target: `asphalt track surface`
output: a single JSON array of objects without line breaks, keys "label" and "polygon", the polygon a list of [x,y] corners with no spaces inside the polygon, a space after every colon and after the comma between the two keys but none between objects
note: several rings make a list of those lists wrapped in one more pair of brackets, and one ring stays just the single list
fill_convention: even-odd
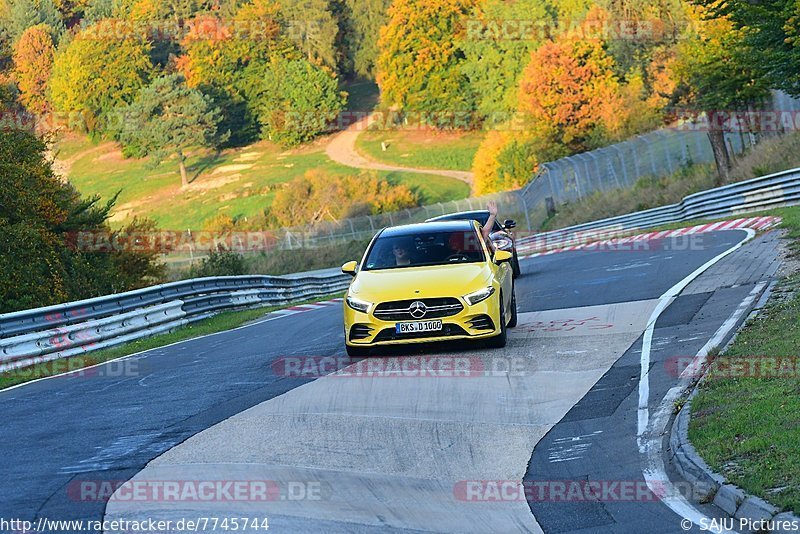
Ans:
[{"label": "asphalt track surface", "polygon": [[[678,281],[746,236],[741,230],[698,235],[693,240],[652,242],[646,250],[578,251],[525,260],[516,288],[522,328],[514,332],[507,354],[532,359],[524,378],[506,396],[495,394],[499,381],[448,383],[442,392],[435,379],[417,383],[431,394],[415,396],[409,385],[371,381],[369,396],[382,386],[396,402],[363,402],[364,381],[295,378],[275,372],[280,358],[344,355],[340,305],[284,316],[272,316],[256,325],[161,348],[78,375],[43,380],[0,393],[5,433],[0,448],[4,478],[0,494],[0,518],[99,519],[109,515],[179,513],[158,503],[134,503],[126,508],[76,496],[76,485],[86,481],[122,481],[162,468],[186,477],[186,465],[203,465],[200,475],[235,478],[261,466],[273,480],[297,480],[300,468],[332,473],[326,483],[337,511],[349,504],[351,509],[340,514],[318,502],[303,502],[297,509],[282,501],[267,511],[272,529],[280,531],[468,530],[473,518],[475,530],[569,532],[573,531],[678,532],[680,517],[658,501],[562,502],[551,499],[497,503],[475,502],[457,497],[447,502],[436,501],[461,481],[494,479],[641,481],[641,463],[636,445],[636,390],[642,329],[658,298]],[[654,407],[677,379],[666,362],[677,355],[694,355],[760,280],[775,274],[774,244],[760,239],[726,258],[689,286],[660,317],[654,333],[650,402]],[[431,457],[420,457],[430,450],[415,447],[411,440],[437,441],[440,427],[389,428],[390,436],[411,432],[405,458],[382,461],[366,454],[342,464],[342,455],[386,439],[385,431],[358,434],[365,414],[325,413],[316,421],[309,416],[356,399],[347,410],[386,410],[386,420],[412,419],[408,412],[442,418],[448,401],[443,392],[461,394],[468,388],[463,401],[469,413],[448,413],[457,432],[437,444]],[[383,478],[372,488],[374,503],[357,492],[368,477]],[[458,347],[458,353],[483,359],[499,354],[472,347]],[[626,325],[601,338],[600,327],[615,317]],[[505,425],[482,436],[480,430],[493,417]],[[339,479],[347,478],[352,494],[335,490]],[[466,435],[469,447],[463,450],[453,438]],[[399,492],[397,503],[380,491]],[[717,509],[699,506],[711,518]],[[216,503],[218,516],[228,505]],[[253,425],[233,426],[250,418]],[[421,480],[437,482],[428,488]]]}]

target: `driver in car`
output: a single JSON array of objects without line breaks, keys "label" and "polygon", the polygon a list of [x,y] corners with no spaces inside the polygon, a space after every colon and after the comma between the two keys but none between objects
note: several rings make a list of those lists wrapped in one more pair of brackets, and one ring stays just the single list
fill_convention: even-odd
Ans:
[{"label": "driver in car", "polygon": [[411,264],[411,251],[410,242],[406,239],[401,241],[397,241],[393,244],[392,249],[394,256],[396,266],[407,266]]}]

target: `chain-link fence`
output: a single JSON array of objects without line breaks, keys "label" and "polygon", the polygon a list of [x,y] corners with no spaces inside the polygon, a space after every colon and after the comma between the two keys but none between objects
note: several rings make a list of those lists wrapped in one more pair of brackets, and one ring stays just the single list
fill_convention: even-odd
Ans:
[{"label": "chain-link fence", "polygon": [[[526,208],[528,230],[537,230],[547,216],[547,203],[554,207],[579,200],[595,192],[632,187],[637,180],[646,177],[658,178],[669,175],[687,165],[714,163],[714,156],[708,136],[708,123],[700,120],[634,137],[630,140],[540,165],[539,172],[519,193]],[[764,138],[780,134],[790,119],[793,129],[797,127],[795,119],[800,108],[800,101],[776,90],[772,96],[772,101],[764,110],[737,114],[727,114],[723,117],[728,123],[726,127],[732,130],[725,133],[725,142],[731,154],[738,155]],[[719,119],[706,117],[706,121]],[[760,131],[756,134],[751,129]]]}]

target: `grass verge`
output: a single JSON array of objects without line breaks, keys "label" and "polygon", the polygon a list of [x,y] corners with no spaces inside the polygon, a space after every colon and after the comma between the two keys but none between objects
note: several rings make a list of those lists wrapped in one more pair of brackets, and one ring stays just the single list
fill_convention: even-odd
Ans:
[{"label": "grass verge", "polygon": [[[796,361],[800,338],[800,274],[793,274],[782,281],[766,308],[744,326],[731,346],[715,360],[692,403],[692,416],[689,428],[689,439],[712,469],[723,474],[732,482],[750,493],[763,498],[784,509],[800,514],[800,378]],[[771,357],[772,362],[783,361],[791,366],[786,373],[763,372],[768,376],[732,376],[731,369],[757,369],[754,358]],[[783,224],[795,249],[800,238],[800,207],[775,210],[770,213],[784,217]]]},{"label": "grass verge", "polygon": [[[230,330],[262,317],[271,311],[287,307],[288,305],[223,312],[207,319],[190,324],[173,331],[137,340],[118,346],[64,359],[0,373],[0,390],[29,381],[73,371],[133,354],[139,352],[157,348],[209,334]],[[322,301],[342,296],[337,293],[317,298],[294,303],[290,305]]]}]

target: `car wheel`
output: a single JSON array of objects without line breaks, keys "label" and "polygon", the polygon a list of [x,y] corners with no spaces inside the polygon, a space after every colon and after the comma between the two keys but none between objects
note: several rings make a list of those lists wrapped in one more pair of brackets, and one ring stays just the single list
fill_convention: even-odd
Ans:
[{"label": "car wheel", "polygon": [[521,270],[518,257],[516,248],[513,249],[512,268],[512,277],[516,278],[521,275]]},{"label": "car wheel", "polygon": [[492,348],[501,348],[506,346],[507,340],[506,318],[505,307],[503,304],[503,296],[501,291],[499,300],[500,314],[500,332],[499,334],[488,339],[487,345]]},{"label": "car wheel", "polygon": [[352,358],[365,358],[369,356],[370,350],[368,347],[361,347],[346,345],[346,351],[348,356]]},{"label": "car wheel", "polygon": [[518,317],[517,310],[516,298],[514,289],[512,289],[511,312],[511,316],[507,327],[512,328],[517,326]]}]

